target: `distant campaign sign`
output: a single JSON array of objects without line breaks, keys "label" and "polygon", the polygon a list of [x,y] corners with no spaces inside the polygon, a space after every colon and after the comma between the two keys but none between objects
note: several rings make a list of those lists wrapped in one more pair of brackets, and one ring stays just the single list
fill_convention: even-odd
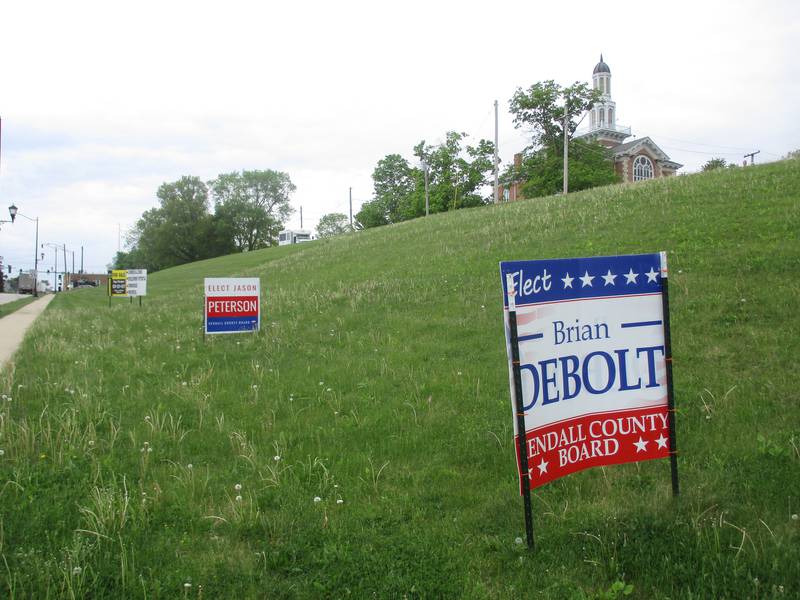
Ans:
[{"label": "distant campaign sign", "polygon": [[127,272],[127,287],[128,295],[133,297],[140,296],[146,296],[147,292],[147,269],[129,269]]},{"label": "distant campaign sign", "polygon": [[[512,403],[517,414],[509,318],[512,311],[516,318],[517,344],[525,430],[520,432],[515,418],[518,466],[522,464],[520,446],[526,448],[530,488],[534,488],[565,475],[592,467],[668,457],[670,450],[668,398],[662,284],[667,275],[665,252],[639,255],[508,262],[501,262]],[[524,444],[519,444],[519,436],[524,434]]]},{"label": "distant campaign sign", "polygon": [[205,294],[205,333],[210,334],[256,331],[260,328],[260,280],[256,278],[205,278],[204,282]]},{"label": "distant campaign sign", "polygon": [[109,295],[113,297],[128,297],[127,279],[128,271],[126,270],[112,270],[109,280]]}]

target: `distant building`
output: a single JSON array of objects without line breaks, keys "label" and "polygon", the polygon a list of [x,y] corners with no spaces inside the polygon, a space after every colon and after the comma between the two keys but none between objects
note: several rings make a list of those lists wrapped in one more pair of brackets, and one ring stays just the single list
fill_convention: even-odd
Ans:
[{"label": "distant building", "polygon": [[611,74],[609,66],[604,62],[601,54],[600,61],[594,68],[592,78],[594,89],[599,89],[602,94],[600,100],[592,109],[589,114],[590,121],[588,130],[576,132],[575,138],[595,141],[611,150],[615,165],[615,170],[624,182],[634,182],[649,179],[674,175],[682,165],[671,160],[667,154],[649,137],[644,137],[625,142],[631,135],[631,128],[618,125],[616,121],[616,104],[611,97]]},{"label": "distant building", "polygon": [[[602,91],[600,101],[589,111],[589,126],[576,132],[574,138],[597,142],[611,151],[616,173],[620,176],[623,182],[633,182],[674,175],[683,165],[671,160],[667,154],[649,137],[638,138],[624,142],[632,136],[630,127],[616,124],[616,105],[611,96],[611,73],[601,54],[600,61],[594,68],[592,78],[593,88]],[[524,181],[517,180],[500,187],[501,197],[507,201],[521,199]],[[522,154],[518,153],[514,157],[515,168],[520,169],[522,164]]]}]

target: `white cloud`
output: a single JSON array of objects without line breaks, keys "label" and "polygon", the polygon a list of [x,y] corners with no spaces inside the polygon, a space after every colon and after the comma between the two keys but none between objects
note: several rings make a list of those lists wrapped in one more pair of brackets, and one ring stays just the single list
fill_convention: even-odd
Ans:
[{"label": "white cloud", "polygon": [[[207,179],[231,170],[272,168],[288,172],[298,188],[292,204],[303,207],[307,229],[325,212],[347,212],[347,189],[352,186],[356,207],[371,194],[371,173],[378,159],[392,152],[411,158],[412,146],[422,138],[435,143],[450,128],[492,139],[493,133],[492,101],[500,100],[500,154],[505,163],[526,143],[524,135],[513,129],[506,104],[514,89],[548,78],[564,84],[587,79],[601,51],[611,67],[619,120],[639,135],[649,135],[690,172],[715,154],[739,162],[744,151],[762,149],[760,158],[772,160],[797,147],[800,132],[795,115],[800,73],[797,63],[800,11],[795,2],[676,2],[668,5],[580,2],[569,6],[503,1],[490,4],[474,2],[339,2],[266,3],[244,2],[5,3],[0,54],[5,57],[0,87],[0,114],[3,118],[3,153],[0,168],[0,198],[41,219],[42,235],[74,248],[90,247],[93,265],[105,266],[117,248],[117,223],[126,228],[155,203],[158,184],[191,174]],[[31,226],[21,223],[0,230],[0,253],[22,263],[32,252]]]}]

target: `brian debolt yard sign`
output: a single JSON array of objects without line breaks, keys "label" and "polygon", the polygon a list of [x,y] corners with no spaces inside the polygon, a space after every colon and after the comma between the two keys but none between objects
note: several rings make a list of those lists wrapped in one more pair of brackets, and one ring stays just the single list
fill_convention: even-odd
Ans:
[{"label": "brian debolt yard sign", "polygon": [[234,333],[252,331],[258,331],[260,327],[260,280],[256,278],[205,278],[204,282],[205,294],[205,334]]},{"label": "brian debolt yard sign", "polygon": [[668,457],[672,457],[673,491],[678,492],[672,400],[666,253],[636,255],[509,262],[501,262],[510,378],[519,472],[523,495],[531,489],[568,474],[592,467]]}]

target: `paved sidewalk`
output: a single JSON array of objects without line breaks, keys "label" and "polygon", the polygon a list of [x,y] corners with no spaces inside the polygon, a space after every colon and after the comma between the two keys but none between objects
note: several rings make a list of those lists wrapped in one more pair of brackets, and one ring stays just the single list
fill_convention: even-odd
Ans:
[{"label": "paved sidewalk", "polygon": [[0,319],[0,369],[4,366],[12,357],[21,344],[27,330],[56,295],[49,294]]}]

